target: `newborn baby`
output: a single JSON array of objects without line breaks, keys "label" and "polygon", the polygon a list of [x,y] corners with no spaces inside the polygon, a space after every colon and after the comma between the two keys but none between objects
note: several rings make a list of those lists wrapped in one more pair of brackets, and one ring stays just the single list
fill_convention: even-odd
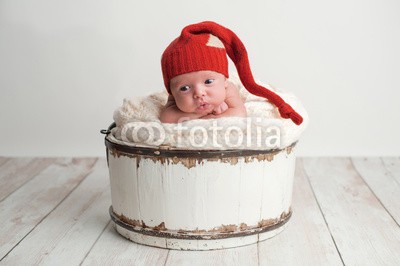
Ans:
[{"label": "newborn baby", "polygon": [[224,75],[214,71],[205,70],[192,72],[179,75],[171,79],[170,84],[170,94],[167,102],[160,115],[161,122],[166,123],[177,123],[186,120],[204,118],[202,119],[230,116],[246,117],[246,110],[237,88],[231,83],[227,79]]},{"label": "newborn baby", "polygon": [[166,123],[178,123],[185,120],[214,118],[230,116],[245,117],[247,111],[236,87],[227,81],[228,76],[228,66],[227,53],[234,63],[244,87],[252,94],[265,98],[279,109],[280,115],[284,118],[289,118],[298,125],[302,123],[302,117],[296,112],[279,96],[266,88],[259,85],[254,81],[251,71],[246,50],[240,39],[230,30],[214,22],[203,22],[186,26],[182,31],[181,35],[172,42],[165,50],[162,56],[161,61],[164,84],[169,94],[168,100],[160,115],[160,121]]}]

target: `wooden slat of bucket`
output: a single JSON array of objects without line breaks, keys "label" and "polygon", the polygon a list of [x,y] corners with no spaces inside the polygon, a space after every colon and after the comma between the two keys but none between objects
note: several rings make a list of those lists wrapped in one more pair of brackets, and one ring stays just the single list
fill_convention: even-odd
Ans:
[{"label": "wooden slat of bucket", "polygon": [[12,252],[3,262],[9,265],[31,265],[35,264],[50,265],[57,265],[61,262],[66,262],[70,265],[79,265],[109,222],[109,216],[105,211],[110,204],[110,193],[106,160],[102,159],[97,161],[93,168],[93,170],[66,199],[37,226]]},{"label": "wooden slat of bucket", "polygon": [[204,216],[198,225],[200,229],[210,230],[214,227],[220,227],[223,225],[228,225],[237,223],[239,214],[238,215],[239,198],[236,197],[239,190],[240,170],[240,165],[236,165],[232,167],[232,165],[228,163],[212,162],[208,162],[202,166],[196,168],[196,179],[202,179],[206,176],[209,177],[202,181],[204,183],[203,190],[198,192],[200,194],[199,197],[205,199],[203,210]]},{"label": "wooden slat of bucket", "polygon": [[[165,169],[164,178],[165,176],[164,189],[165,200],[164,203],[166,225],[172,229],[179,230],[192,230],[197,227],[203,229],[207,226],[207,202],[201,200],[203,194],[208,192],[203,190],[206,188],[206,184],[205,179],[200,177],[203,169],[197,167],[191,168],[191,174],[187,174],[188,170],[183,164],[178,164],[173,167],[168,167],[160,165],[156,166]],[[197,224],[193,224],[193,217],[195,217]],[[177,194],[181,195],[181,198],[177,197]],[[185,213],[185,215],[181,215],[177,213]],[[202,215],[196,215],[196,213],[202,213]]]},{"label": "wooden slat of bucket", "polygon": [[[399,226],[389,214],[364,181],[358,172],[354,168],[351,161],[345,158],[327,158],[313,159],[309,158],[304,160],[305,169],[308,175],[315,194],[328,225],[345,265],[400,265],[400,259],[399,255],[400,245],[400,233]],[[378,171],[379,175],[382,176],[386,173]],[[382,187],[388,185],[381,182]]]},{"label": "wooden slat of bucket", "polygon": [[[139,192],[135,193],[131,192],[136,190],[132,189],[138,187],[137,182],[138,182],[137,173],[137,159],[124,156],[118,158],[119,161],[125,161],[121,164],[114,160],[109,160],[109,167],[113,174],[113,178],[110,179],[111,194],[113,207],[114,212],[119,215],[123,215],[126,217],[136,217],[137,221],[141,221],[142,220],[139,207]],[[109,154],[108,156],[110,157],[113,155]]]},{"label": "wooden slat of bucket", "polygon": [[[157,226],[164,222],[165,212],[163,204],[165,201],[165,194],[163,186],[163,179],[158,177],[161,175],[164,176],[163,168],[160,169],[159,167],[155,166],[153,161],[149,160],[140,160],[139,165],[137,171],[137,182],[139,190],[138,192],[139,200],[140,219],[144,221],[146,226],[156,227]],[[149,202],[160,203],[158,204],[153,204],[151,209],[150,207],[142,205]]]},{"label": "wooden slat of bucket", "polygon": [[336,249],[324,220],[323,216],[314,197],[314,195],[306,176],[301,159],[297,159],[293,189],[293,203],[292,201],[293,214],[287,228],[280,234],[266,241],[259,243],[259,265],[342,265],[340,257]]},{"label": "wooden slat of bucket", "polygon": [[396,158],[354,158],[352,160],[356,169],[361,175],[371,189],[395,220],[400,225],[400,159]]},{"label": "wooden slat of bucket", "polygon": [[59,159],[56,163],[52,164],[37,175],[29,182],[0,202],[0,234],[0,258],[2,258],[39,223],[83,180],[90,171],[96,159]]},{"label": "wooden slat of bucket", "polygon": [[240,205],[239,204],[238,224],[242,224],[244,226],[252,226],[257,225],[259,221],[261,221],[262,217],[260,205],[263,199],[263,181],[265,177],[261,174],[253,174],[256,173],[263,173],[264,166],[266,165],[265,162],[261,162],[255,163],[250,166],[241,160],[240,162],[241,164],[240,173],[241,177],[239,187],[240,191],[239,195],[240,195],[239,199]]},{"label": "wooden slat of bucket", "polygon": [[151,247],[137,244],[126,239],[116,232],[113,227],[113,223],[111,222],[90,251],[81,265],[164,265],[166,259],[170,250]]},{"label": "wooden slat of bucket", "polygon": [[[282,214],[282,210],[288,212],[290,206],[292,195],[292,182],[292,178],[288,179],[287,176],[294,176],[294,165],[287,166],[287,160],[281,158],[286,156],[286,152],[282,152],[275,155],[273,164],[264,164],[264,168],[263,189],[262,196],[263,194],[263,205],[261,211],[261,217],[278,217]],[[279,156],[280,160],[277,160]]]},{"label": "wooden slat of bucket", "polygon": [[53,158],[14,158],[11,160],[6,160],[1,167],[0,176],[0,202],[13,192],[47,167],[56,160]]}]

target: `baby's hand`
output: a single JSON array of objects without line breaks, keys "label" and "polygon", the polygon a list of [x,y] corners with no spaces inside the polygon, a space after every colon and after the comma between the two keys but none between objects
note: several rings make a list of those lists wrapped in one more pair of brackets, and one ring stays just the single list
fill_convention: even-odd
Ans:
[{"label": "baby's hand", "polygon": [[218,115],[224,112],[228,109],[228,105],[224,102],[223,103],[214,109],[212,113],[214,115]]}]

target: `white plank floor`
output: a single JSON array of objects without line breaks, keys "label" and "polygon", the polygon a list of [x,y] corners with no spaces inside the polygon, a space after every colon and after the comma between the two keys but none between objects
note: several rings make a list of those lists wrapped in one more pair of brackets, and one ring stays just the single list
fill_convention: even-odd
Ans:
[{"label": "white plank floor", "polygon": [[297,160],[293,199],[293,215],[286,229],[276,237],[260,243],[239,248],[211,251],[177,251],[142,246],[129,241],[116,233],[110,222],[108,211],[111,201],[106,160],[102,158],[12,158],[0,157],[0,265],[192,265],[400,265],[400,157],[380,158],[301,158]]}]

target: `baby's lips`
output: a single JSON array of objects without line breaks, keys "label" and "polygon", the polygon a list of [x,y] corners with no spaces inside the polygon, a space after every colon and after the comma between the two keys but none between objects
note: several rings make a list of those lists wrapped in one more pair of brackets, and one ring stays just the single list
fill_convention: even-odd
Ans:
[{"label": "baby's lips", "polygon": [[209,108],[210,104],[206,103],[202,103],[198,105],[197,109],[204,110]]}]

